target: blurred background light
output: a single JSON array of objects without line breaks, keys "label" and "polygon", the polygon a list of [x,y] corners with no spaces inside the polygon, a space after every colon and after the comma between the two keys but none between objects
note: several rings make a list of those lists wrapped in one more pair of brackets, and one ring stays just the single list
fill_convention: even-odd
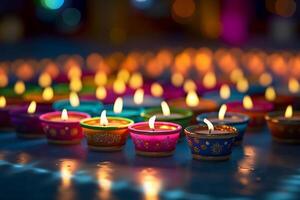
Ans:
[{"label": "blurred background light", "polygon": [[63,11],[62,15],[63,21],[66,25],[71,26],[77,26],[80,22],[81,18],[81,14],[79,10],[75,8],[67,8],[67,9]]},{"label": "blurred background light", "polygon": [[56,10],[62,7],[64,3],[64,0],[41,0],[41,4],[46,8],[52,10]]}]

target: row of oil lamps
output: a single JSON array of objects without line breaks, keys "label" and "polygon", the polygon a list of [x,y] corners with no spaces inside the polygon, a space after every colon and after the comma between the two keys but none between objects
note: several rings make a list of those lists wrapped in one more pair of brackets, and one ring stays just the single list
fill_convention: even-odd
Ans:
[{"label": "row of oil lamps", "polygon": [[[252,97],[234,90],[227,83],[218,83],[219,87],[203,92],[203,98],[199,98],[197,93],[199,86],[189,79],[182,86],[166,84],[162,86],[157,83],[144,84],[141,76],[134,74],[135,78],[132,82],[139,85],[135,90],[126,88],[123,73],[120,77],[124,82],[120,85],[112,82],[112,90],[99,84],[105,90],[108,97],[112,95],[111,99],[102,102],[111,102],[114,98],[114,104],[102,104],[98,95],[99,87],[91,94],[90,90],[79,98],[76,92],[81,91],[83,87],[76,91],[77,85],[83,85],[80,78],[73,75],[69,85],[54,84],[52,89],[48,84],[44,84],[45,88],[37,91],[33,89],[24,94],[25,86],[23,82],[17,82],[14,86],[15,91],[11,88],[1,91],[0,104],[0,123],[1,129],[14,127],[18,136],[27,138],[46,137],[49,143],[62,144],[79,144],[85,135],[90,149],[104,151],[113,151],[120,150],[125,145],[129,132],[135,146],[137,154],[147,156],[165,156],[172,155],[180,136],[185,134],[194,159],[224,160],[229,158],[233,145],[242,143],[243,137],[248,125],[252,128],[262,127],[267,119],[269,128],[275,140],[295,143],[300,142],[300,114],[292,112],[292,107],[287,105],[296,103],[299,98],[294,92],[289,95],[277,95],[273,87],[265,87],[266,100],[261,97],[254,96],[260,89],[254,88]],[[280,109],[287,106],[285,114],[279,112],[267,114],[273,110],[274,106]],[[102,83],[105,76],[96,74],[95,80]],[[117,91],[121,87],[125,87],[122,99]],[[247,94],[251,91],[251,84],[247,83]],[[196,121],[201,125],[188,126]],[[291,80],[295,85],[299,84],[297,80]],[[32,102],[28,105],[23,105],[25,101]],[[181,77],[175,77],[174,82],[178,81]],[[146,90],[150,90],[149,95],[144,94]],[[22,93],[15,92],[21,87]],[[182,98],[185,92],[187,92],[186,98]],[[73,91],[69,94],[68,86]],[[220,107],[219,113],[214,112]],[[55,87],[58,92],[54,95]],[[101,114],[101,117],[94,117]]]}]

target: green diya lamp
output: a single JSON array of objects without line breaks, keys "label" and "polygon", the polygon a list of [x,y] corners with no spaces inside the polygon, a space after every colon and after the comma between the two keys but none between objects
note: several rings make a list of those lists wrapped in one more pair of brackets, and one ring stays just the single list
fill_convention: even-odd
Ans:
[{"label": "green diya lamp", "polygon": [[[161,107],[152,108],[146,109],[143,113],[142,111],[141,115],[144,119],[144,121],[148,121],[154,114],[156,116],[156,120],[159,121],[170,122],[175,123],[180,125],[184,128],[190,125],[193,116],[193,112],[191,110],[187,109],[178,108],[174,107],[169,107],[167,103],[164,101],[161,102]],[[184,134],[182,130],[181,136],[184,136]]]}]

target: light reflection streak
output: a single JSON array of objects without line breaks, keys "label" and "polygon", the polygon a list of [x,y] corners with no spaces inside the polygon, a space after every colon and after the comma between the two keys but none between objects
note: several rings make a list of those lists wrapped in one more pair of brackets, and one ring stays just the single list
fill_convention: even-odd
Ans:
[{"label": "light reflection streak", "polygon": [[162,188],[162,182],[157,171],[155,169],[150,168],[142,170],[139,176],[139,181],[143,190],[144,194],[144,199],[147,200],[159,200],[159,194]]},{"label": "light reflection streak", "polygon": [[60,171],[61,183],[59,186],[58,190],[58,194],[57,199],[60,200],[70,200],[74,199],[75,195],[74,190],[71,183],[72,183],[72,178],[77,168],[78,163],[74,160],[61,160],[60,167]]},{"label": "light reflection streak", "polygon": [[98,165],[99,167],[97,171],[97,177],[99,189],[100,189],[98,195],[99,199],[104,199],[102,200],[111,199],[111,190],[113,183],[113,178],[112,174],[114,170],[112,164],[109,162],[104,162]]}]

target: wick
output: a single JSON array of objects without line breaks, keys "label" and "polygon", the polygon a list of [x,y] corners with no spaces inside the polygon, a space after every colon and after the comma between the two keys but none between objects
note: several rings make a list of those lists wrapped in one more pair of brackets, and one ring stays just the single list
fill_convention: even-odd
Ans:
[{"label": "wick", "polygon": [[208,131],[210,135],[212,131],[212,130],[210,128]]}]

